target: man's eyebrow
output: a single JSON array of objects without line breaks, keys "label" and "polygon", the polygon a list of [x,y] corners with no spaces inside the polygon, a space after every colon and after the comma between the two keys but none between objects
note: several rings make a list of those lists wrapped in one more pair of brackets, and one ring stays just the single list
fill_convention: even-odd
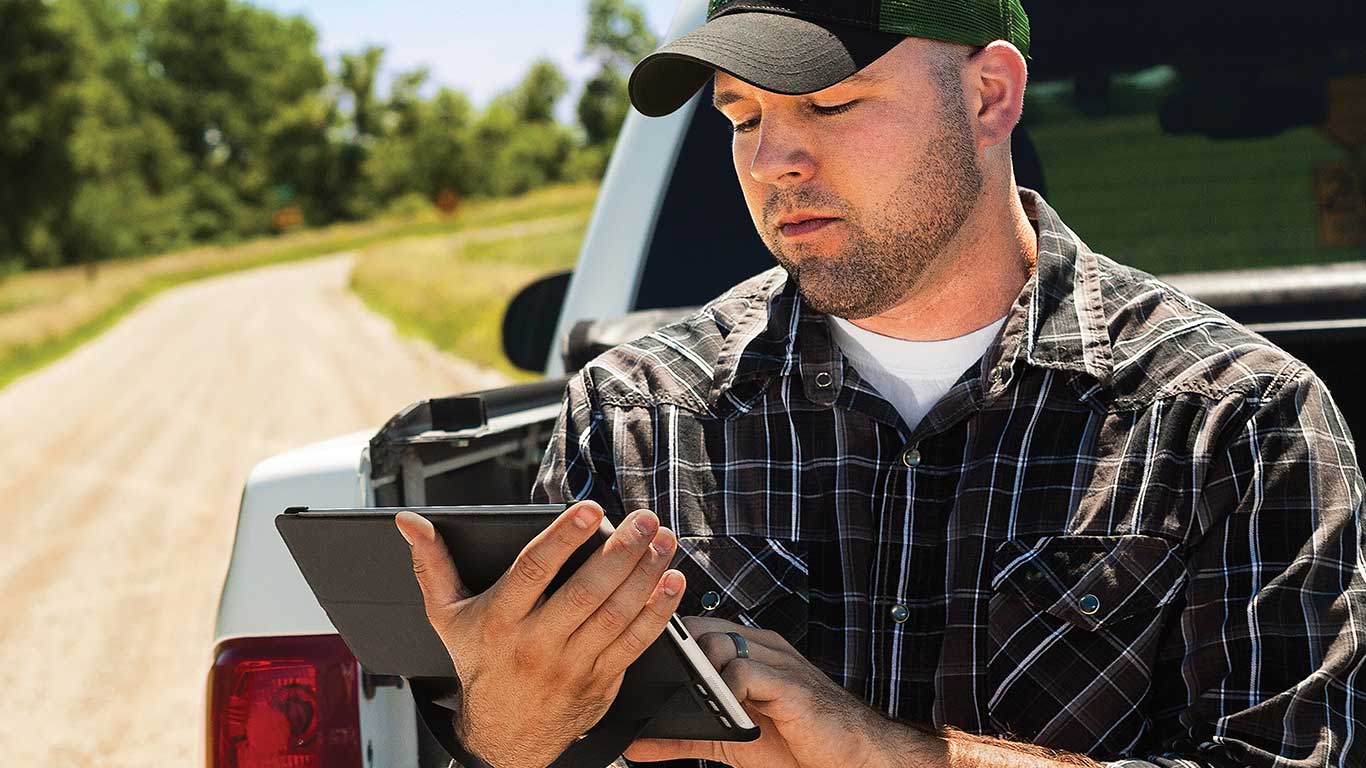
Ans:
[{"label": "man's eyebrow", "polygon": [[714,95],[712,103],[713,107],[718,110],[730,104],[743,99],[743,96],[733,91],[725,90],[721,91],[717,91]]},{"label": "man's eyebrow", "polygon": [[[866,68],[858,71],[841,81],[836,85],[870,85],[884,82],[888,80],[889,76],[868,71]],[[744,100],[744,96],[736,92],[728,90],[721,90],[714,93],[712,104],[714,108],[718,110],[737,101]]]}]

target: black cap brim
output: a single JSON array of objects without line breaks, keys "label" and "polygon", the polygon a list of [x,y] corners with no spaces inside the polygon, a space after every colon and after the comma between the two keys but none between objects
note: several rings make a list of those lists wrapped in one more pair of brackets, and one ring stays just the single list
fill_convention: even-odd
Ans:
[{"label": "black cap brim", "polygon": [[655,117],[670,114],[689,100],[718,69],[763,90],[790,95],[810,93],[832,86],[863,68],[906,38],[902,35],[831,23],[819,23],[779,13],[746,10],[720,16],[643,58],[629,78],[628,89],[632,105],[644,115]]}]

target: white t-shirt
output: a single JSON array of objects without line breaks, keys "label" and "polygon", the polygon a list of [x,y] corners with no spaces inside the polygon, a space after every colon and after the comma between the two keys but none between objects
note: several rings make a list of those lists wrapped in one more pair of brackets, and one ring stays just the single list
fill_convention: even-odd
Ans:
[{"label": "white t-shirt", "polygon": [[909,429],[913,429],[931,408],[948,390],[961,374],[980,359],[1004,323],[1005,316],[986,326],[958,337],[935,341],[911,341],[882,335],[865,330],[842,318],[827,316],[834,339],[852,365],[901,415]]}]

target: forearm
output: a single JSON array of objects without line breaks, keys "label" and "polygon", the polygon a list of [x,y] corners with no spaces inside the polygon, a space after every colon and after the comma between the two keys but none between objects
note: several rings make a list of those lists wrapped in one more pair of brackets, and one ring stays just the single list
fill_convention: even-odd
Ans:
[{"label": "forearm", "polygon": [[882,741],[881,753],[888,757],[881,768],[1103,768],[1101,764],[1083,755],[1055,750],[1033,745],[966,733],[952,728],[932,730],[922,726],[888,721],[889,734]]}]

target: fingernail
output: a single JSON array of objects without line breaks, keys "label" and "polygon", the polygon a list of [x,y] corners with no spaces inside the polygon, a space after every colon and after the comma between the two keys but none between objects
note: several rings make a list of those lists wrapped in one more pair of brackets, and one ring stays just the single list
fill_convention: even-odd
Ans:
[{"label": "fingernail", "polygon": [[595,523],[596,519],[596,512],[590,506],[585,506],[579,510],[573,518],[573,522],[575,526],[581,529],[587,529]]},{"label": "fingernail", "polygon": [[658,555],[663,556],[669,553],[672,547],[670,537],[661,528],[656,534],[650,545],[652,550]]},{"label": "fingernail", "polygon": [[[421,528],[421,534],[426,541],[435,541],[435,530],[431,522],[425,518],[409,510],[403,510],[396,515],[396,521],[398,516],[406,516],[415,522],[415,524]],[[398,529],[410,546],[414,545],[414,541],[410,536],[402,527]]]},{"label": "fingernail", "polygon": [[657,527],[657,523],[652,516],[642,512],[637,514],[633,522],[635,529],[643,536],[653,536]]},{"label": "fingernail", "polygon": [[670,571],[665,574],[663,581],[663,590],[665,594],[671,597],[677,594],[681,585],[681,575],[674,571]]}]

